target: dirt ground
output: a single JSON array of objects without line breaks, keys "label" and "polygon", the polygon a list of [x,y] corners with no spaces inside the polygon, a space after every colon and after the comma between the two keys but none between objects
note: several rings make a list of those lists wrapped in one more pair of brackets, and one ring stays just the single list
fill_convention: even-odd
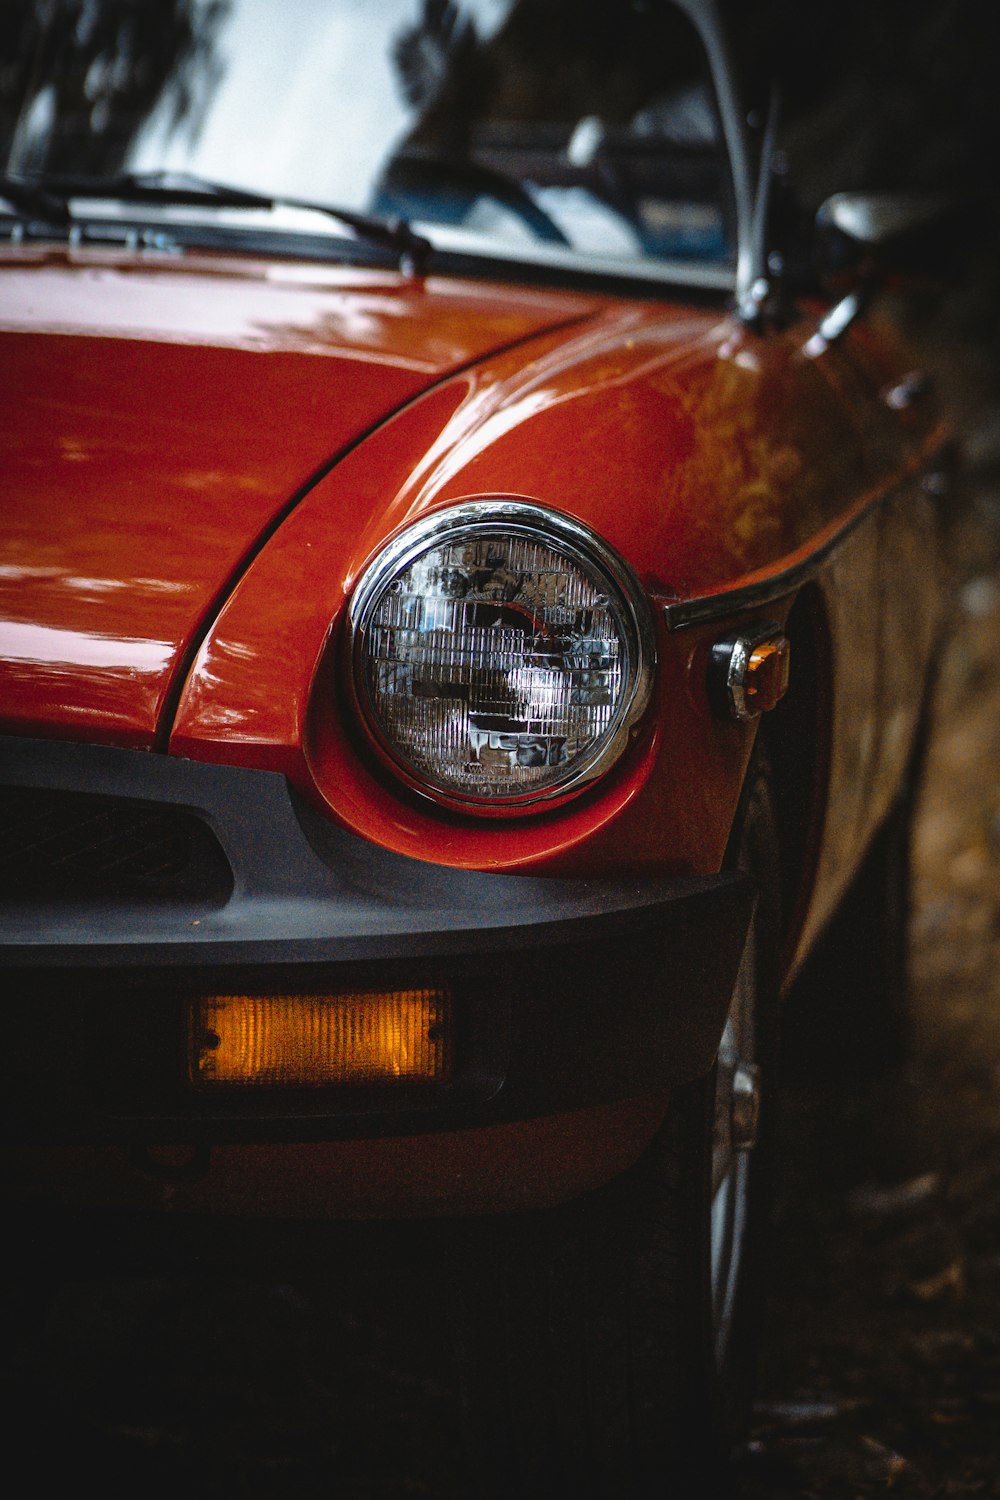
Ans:
[{"label": "dirt ground", "polygon": [[[897,1071],[792,1070],[786,1093],[774,1276],[754,1434],[739,1466],[738,1500],[847,1500],[890,1493],[901,1497],[1000,1496],[1000,674],[1000,420],[989,402],[965,399],[967,479],[950,541],[953,627],[943,666],[917,834],[913,949],[915,1014],[912,1056]],[[102,1274],[61,1287],[47,1305],[30,1284],[8,1281],[1,1355],[7,1446],[27,1455],[39,1494],[98,1482],[104,1495],[342,1497],[351,1500],[471,1495],[461,1474],[436,1487],[420,1477],[424,1457],[458,1449],[453,1392],[404,1373],[385,1357],[378,1308],[387,1299],[405,1305],[415,1341],[439,1336],[418,1270],[381,1284],[376,1274],[353,1300],[327,1294],[371,1246],[361,1227],[335,1252],[321,1234],[305,1250],[314,1262],[294,1284],[272,1268],[283,1263],[279,1240],[263,1273],[249,1273],[235,1242],[229,1268],[206,1275]],[[41,1261],[77,1259],[82,1245],[37,1242],[39,1282],[49,1276]],[[967,370],[944,374],[967,393]]]}]

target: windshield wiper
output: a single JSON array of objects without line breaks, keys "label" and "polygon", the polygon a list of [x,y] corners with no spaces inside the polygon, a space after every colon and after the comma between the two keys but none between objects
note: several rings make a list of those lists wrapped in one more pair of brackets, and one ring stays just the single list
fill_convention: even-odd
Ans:
[{"label": "windshield wiper", "polygon": [[384,219],[319,202],[284,196],[272,196],[207,180],[192,174],[161,171],[148,173],[129,173],[106,177],[60,174],[26,177],[0,177],[0,194],[20,212],[26,212],[46,223],[65,225],[74,222],[69,203],[71,199],[114,200],[131,204],[169,205],[255,209],[272,211],[282,206],[322,214],[349,228],[357,238],[393,252],[404,275],[422,275],[432,250],[431,242],[416,234],[404,218]]},{"label": "windshield wiper", "polygon": [[0,195],[20,213],[47,224],[65,226],[73,221],[67,204],[34,181],[10,177],[0,177]]}]

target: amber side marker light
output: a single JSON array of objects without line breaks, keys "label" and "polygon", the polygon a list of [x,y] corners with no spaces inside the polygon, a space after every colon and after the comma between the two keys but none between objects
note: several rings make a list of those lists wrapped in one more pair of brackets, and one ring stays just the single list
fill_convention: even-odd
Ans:
[{"label": "amber side marker light", "polygon": [[787,692],[790,678],[790,645],[786,638],[780,637],[762,643],[751,652],[746,668],[745,694],[747,710],[753,714],[769,711],[778,704]]},{"label": "amber side marker light", "polygon": [[425,989],[313,995],[212,995],[192,1002],[189,1013],[189,1079],[198,1088],[259,1086],[289,1088],[446,1082],[452,1073],[452,1000],[447,989]]},{"label": "amber side marker light", "polygon": [[756,627],[718,641],[711,648],[708,667],[708,691],[710,700],[719,716],[746,723],[776,707],[789,689],[791,654],[790,642],[774,622],[765,622]]}]

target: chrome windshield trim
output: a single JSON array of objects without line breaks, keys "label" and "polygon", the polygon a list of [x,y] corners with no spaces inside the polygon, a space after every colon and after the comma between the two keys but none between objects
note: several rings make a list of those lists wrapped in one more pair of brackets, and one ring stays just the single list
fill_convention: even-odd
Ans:
[{"label": "chrome windshield trim", "polygon": [[[178,255],[184,249],[244,248],[258,254],[289,253],[297,245],[314,257],[358,261],[360,242],[349,233],[311,213],[284,208],[277,213],[216,207],[196,208],[114,204],[87,202],[73,226],[24,226],[23,222],[0,209],[0,242],[57,241],[75,247],[123,246],[133,250],[166,249]],[[653,297],[676,288],[733,296],[735,283],[733,263],[654,261],[585,253],[558,247],[498,243],[422,221],[413,226],[444,259],[429,268],[429,275],[456,275],[448,258],[459,258],[463,273],[489,274],[492,267],[563,273],[641,288],[648,286]],[[387,251],[375,246],[372,263],[379,263]]]},{"label": "chrome windshield trim", "polygon": [[678,8],[686,13],[701,37],[712,76],[723,134],[730,162],[736,223],[737,249],[735,280],[737,306],[742,307],[751,299],[753,285],[760,274],[755,239],[755,201],[754,182],[745,116],[735,88],[734,71],[725,33],[715,0],[674,0]]},{"label": "chrome windshield trim", "polygon": [[656,260],[588,253],[565,247],[525,243],[506,245],[496,240],[486,240],[467,231],[434,224],[430,221],[414,220],[412,227],[430,242],[435,251],[483,262],[554,270],[618,279],[633,283],[649,283],[652,288],[686,287],[733,294],[736,284],[736,273],[731,261],[722,263]]}]

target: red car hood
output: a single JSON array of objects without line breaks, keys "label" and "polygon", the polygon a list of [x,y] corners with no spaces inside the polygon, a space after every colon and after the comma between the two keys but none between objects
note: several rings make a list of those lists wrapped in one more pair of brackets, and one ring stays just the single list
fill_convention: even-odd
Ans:
[{"label": "red car hood", "polygon": [[391,273],[189,258],[177,265],[39,251],[7,254],[0,264],[0,348],[5,390],[0,449],[3,489],[0,528],[0,727],[149,747],[190,652],[246,561],[317,475],[393,411],[458,368],[550,328],[578,321],[591,309],[585,298],[446,282],[416,283]]}]

